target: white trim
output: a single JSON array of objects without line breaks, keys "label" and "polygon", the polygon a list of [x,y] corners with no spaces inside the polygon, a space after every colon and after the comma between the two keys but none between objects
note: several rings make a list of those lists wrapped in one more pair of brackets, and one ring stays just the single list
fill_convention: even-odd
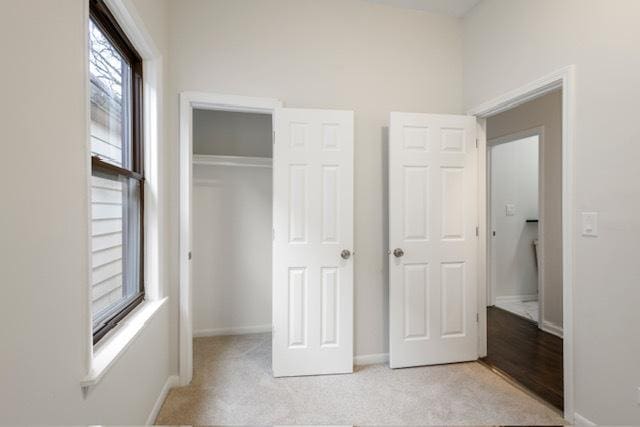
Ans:
[{"label": "white trim", "polygon": [[158,301],[148,301],[144,302],[136,308],[113,330],[99,343],[94,350],[94,354],[92,367],[88,374],[81,380],[80,386],[86,389],[95,385],[102,379],[107,372],[124,353],[153,317],[168,300],[168,296],[163,299]]},{"label": "white trim", "polygon": [[106,5],[139,54],[145,60],[155,59],[161,56],[159,51],[145,25],[144,21],[140,16],[131,0],[105,0]]},{"label": "white trim", "polygon": [[563,333],[563,327],[556,324],[552,322],[545,320],[544,319],[541,323],[540,328],[544,331],[557,336],[561,338],[564,338]]},{"label": "white trim", "polygon": [[487,328],[480,325],[486,325],[487,319],[487,294],[490,290],[487,271],[488,237],[488,232],[490,229],[490,220],[487,215],[488,188],[487,183],[487,162],[486,119],[477,119],[477,152],[478,165],[477,169],[478,189],[478,237],[479,241],[478,246],[478,272],[477,276],[478,286],[478,292],[477,294],[478,306],[477,314],[478,358],[487,357]]},{"label": "white trim", "polygon": [[180,212],[179,225],[179,355],[179,376],[181,385],[186,385],[191,382],[193,374],[193,320],[190,252],[191,252],[192,212],[191,208],[193,185],[192,171],[193,161],[192,120],[194,108],[201,109],[272,114],[276,108],[282,107],[282,102],[276,99],[206,93],[189,91],[180,93],[179,122],[179,193]]},{"label": "white trim", "polygon": [[479,118],[486,118],[514,108],[531,100],[541,97],[550,92],[557,89],[564,88],[564,83],[574,71],[575,66],[568,66],[556,71],[516,89],[508,92],[494,99],[481,104],[469,110],[466,114],[475,116]]},{"label": "white trim", "polygon": [[186,91],[181,93],[182,96],[189,100],[192,107],[196,109],[223,111],[254,113],[267,114],[272,114],[275,109],[282,107],[282,102],[276,99],[270,98],[264,98],[236,95],[217,94],[201,92]]},{"label": "white trim", "polygon": [[272,324],[264,324],[262,325],[245,326],[235,327],[218,328],[208,329],[202,329],[194,331],[193,336],[196,337],[211,337],[218,336],[239,335],[256,334],[267,333],[272,331]]},{"label": "white trim", "polygon": [[[563,168],[562,197],[563,273],[563,328],[564,336],[563,345],[564,367],[564,418],[571,423],[574,415],[574,401],[573,310],[573,268],[574,246],[573,234],[574,210],[574,172],[575,74],[575,66],[572,65],[561,69],[469,110],[468,114],[483,119],[515,107],[545,94],[553,90],[561,88],[563,97],[562,114],[563,139],[562,154]],[[486,288],[482,289],[482,276],[486,277],[486,263],[480,265],[479,310],[483,311],[486,304]],[[486,318],[480,315],[480,331],[486,331]],[[485,341],[479,343],[479,349],[486,345],[486,335],[480,332],[479,337]],[[486,181],[485,188],[480,190],[480,197],[486,197]],[[480,245],[480,251],[486,250],[486,236],[483,245]],[[479,170],[485,170],[485,164],[480,164]],[[486,161],[483,156],[479,156],[479,162]]]},{"label": "white trim", "polygon": [[538,300],[538,295],[536,294],[524,294],[520,295],[498,296],[495,297],[496,303],[514,302],[525,301],[533,301]]},{"label": "white trim", "polygon": [[579,426],[596,426],[597,424],[591,421],[585,417],[577,413],[574,413],[574,425]]},{"label": "white trim", "polygon": [[375,354],[359,355],[355,356],[353,360],[354,365],[361,366],[379,364],[387,364],[389,360],[389,353],[378,353],[380,354]]},{"label": "white trim", "polygon": [[168,377],[160,392],[148,417],[147,418],[145,425],[154,425],[155,421],[166,398],[170,390],[175,387],[179,386],[179,378],[176,374]]},{"label": "white trim", "polygon": [[193,154],[193,164],[197,165],[220,166],[245,167],[272,168],[273,162],[272,158],[259,157],[237,156],[209,155],[197,155]]}]

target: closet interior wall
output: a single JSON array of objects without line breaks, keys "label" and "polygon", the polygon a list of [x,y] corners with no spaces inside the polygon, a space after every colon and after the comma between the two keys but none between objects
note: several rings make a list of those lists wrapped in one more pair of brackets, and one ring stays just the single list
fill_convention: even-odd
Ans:
[{"label": "closet interior wall", "polygon": [[271,331],[272,197],[272,119],[270,115],[219,111],[195,110],[193,133],[194,151],[193,184],[193,299],[195,336],[263,332]]}]

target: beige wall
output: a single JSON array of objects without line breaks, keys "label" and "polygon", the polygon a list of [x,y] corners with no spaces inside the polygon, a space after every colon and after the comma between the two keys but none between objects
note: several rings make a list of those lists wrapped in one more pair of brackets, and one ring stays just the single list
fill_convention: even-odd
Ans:
[{"label": "beige wall", "polygon": [[[169,374],[169,307],[165,305],[87,396],[83,396],[79,382],[87,374],[85,354],[90,342],[84,289],[89,286],[89,165],[86,66],[87,2],[83,0],[29,1],[3,0],[0,16],[0,51],[9,59],[2,67],[0,112],[3,165],[0,169],[0,190],[3,208],[0,217],[0,267],[2,274],[2,296],[0,300],[0,424],[144,424]],[[165,2],[157,1],[154,5],[154,18],[143,15],[150,28],[161,28],[166,12]],[[33,108],[40,108],[47,113],[33,120]]]},{"label": "beige wall", "polygon": [[[599,424],[640,424],[637,388],[640,384],[640,335],[637,330],[640,320],[640,264],[637,259],[640,248],[640,167],[640,125],[637,117],[640,110],[640,56],[637,49],[640,44],[640,1],[633,0],[482,0],[464,20],[464,69],[465,105],[471,108],[570,64],[575,64],[576,81],[575,94],[574,211],[569,213],[574,221],[572,241],[566,242],[574,256],[573,268],[575,412]],[[580,212],[599,211],[599,234],[597,238],[581,237]]]},{"label": "beige wall", "polygon": [[540,141],[540,147],[543,155],[541,167],[543,174],[544,188],[540,189],[544,197],[543,201],[544,209],[544,261],[543,293],[544,295],[542,319],[553,326],[562,327],[562,95],[561,91],[555,91],[544,96],[492,117],[487,120],[487,139],[489,140],[513,134],[538,127],[544,127],[544,136]]},{"label": "beige wall", "polygon": [[[460,113],[462,97],[461,25],[458,19],[373,4],[360,0],[273,0],[269,1],[229,0],[212,1],[182,0],[171,3],[172,112],[174,141],[177,134],[177,97],[179,92],[187,90],[278,98],[290,107],[340,109],[355,110],[355,317],[355,352],[360,355],[388,352],[388,307],[386,159],[387,146],[386,135],[390,111]],[[175,309],[172,343],[177,346],[177,313]],[[174,147],[174,174],[172,178],[177,183],[177,151]],[[177,222],[177,189],[173,201],[173,217]],[[173,262],[172,282],[177,284],[177,263]],[[174,306],[178,295],[177,286],[173,293]],[[172,238],[177,241],[177,224]]]}]

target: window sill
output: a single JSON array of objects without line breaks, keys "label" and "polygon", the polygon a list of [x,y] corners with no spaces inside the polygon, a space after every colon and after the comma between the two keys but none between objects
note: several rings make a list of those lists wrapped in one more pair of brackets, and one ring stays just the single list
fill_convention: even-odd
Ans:
[{"label": "window sill", "polygon": [[112,331],[95,347],[90,371],[80,382],[81,387],[86,390],[98,383],[126,350],[163,305],[167,303],[168,297],[155,301],[146,301],[141,304],[128,315],[125,320]]}]

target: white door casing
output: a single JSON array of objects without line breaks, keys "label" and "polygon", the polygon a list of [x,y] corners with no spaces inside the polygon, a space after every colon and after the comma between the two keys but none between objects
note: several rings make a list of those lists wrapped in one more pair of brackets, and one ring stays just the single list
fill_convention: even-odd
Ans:
[{"label": "white door casing", "polygon": [[[395,368],[477,360],[477,240],[478,212],[476,122],[474,117],[466,116],[401,113],[391,113],[389,153],[389,202],[390,336],[390,367]],[[394,249],[401,249],[405,254],[394,254]]]},{"label": "white door casing", "polygon": [[273,191],[273,222],[274,226],[273,259],[273,372],[276,377],[287,376],[348,373],[353,372],[353,256],[341,256],[342,251],[353,252],[353,111],[338,111],[279,108],[274,112]]}]

